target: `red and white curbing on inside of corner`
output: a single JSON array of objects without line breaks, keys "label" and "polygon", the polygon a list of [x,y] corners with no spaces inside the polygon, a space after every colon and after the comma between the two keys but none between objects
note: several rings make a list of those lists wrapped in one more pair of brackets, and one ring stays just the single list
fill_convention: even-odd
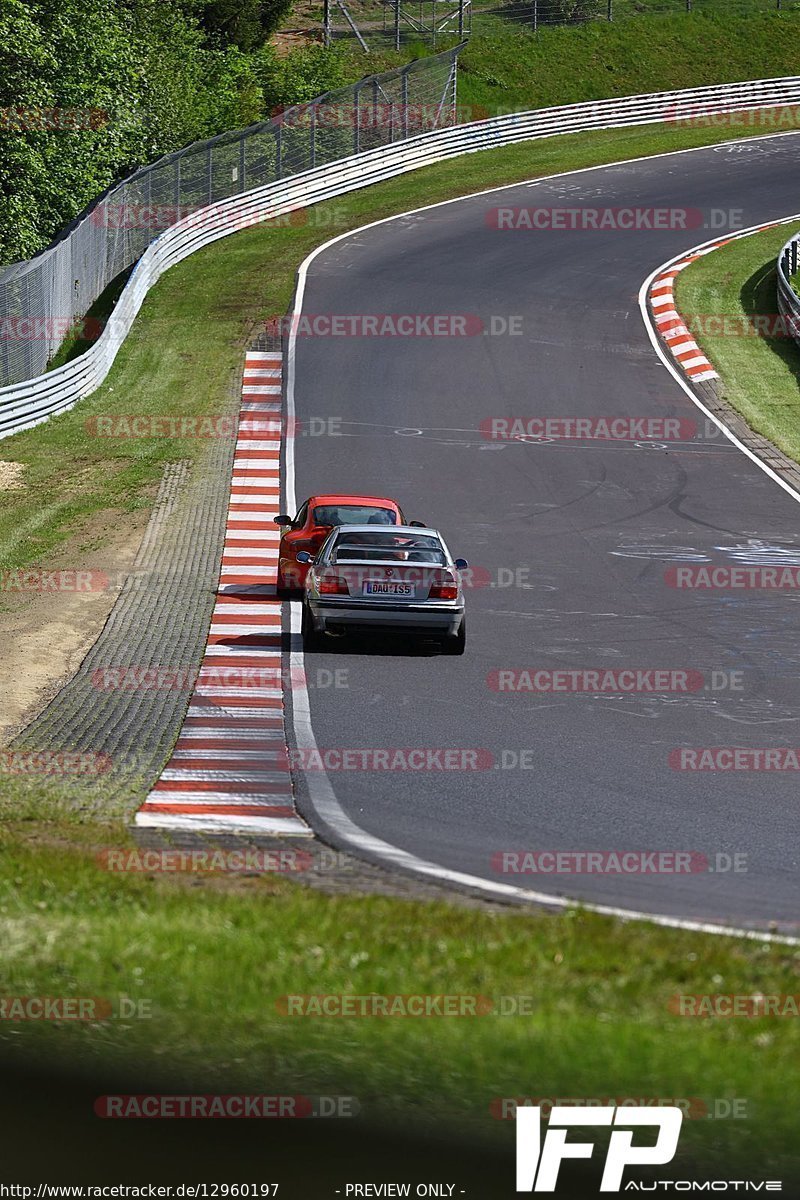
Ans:
[{"label": "red and white curbing on inside of corner", "polygon": [[659,333],[677,364],[692,381],[698,383],[719,377],[717,373],[694,339],[676,308],[674,293],[674,282],[679,273],[704,255],[733,239],[727,238],[711,246],[693,252],[664,270],[652,282],[649,293],[649,300],[655,323]]},{"label": "red and white curbing on inside of corner", "polygon": [[648,298],[658,332],[677,364],[692,382],[699,383],[720,377],[698,345],[676,308],[673,283],[679,274],[697,260],[732,242],[786,223],[797,218],[787,218],[781,221],[766,223],[722,237],[715,241],[692,251],[667,266],[653,279],[648,292]]},{"label": "red and white curbing on inside of corner", "polygon": [[243,832],[280,835],[310,835],[310,830],[295,809],[285,736],[281,648],[281,603],[276,594],[279,533],[272,518],[279,509],[282,430],[281,405],[282,354],[252,350],[246,356],[227,524],[218,589],[206,649],[181,732],[169,762],[136,816],[136,826],[215,832]]}]

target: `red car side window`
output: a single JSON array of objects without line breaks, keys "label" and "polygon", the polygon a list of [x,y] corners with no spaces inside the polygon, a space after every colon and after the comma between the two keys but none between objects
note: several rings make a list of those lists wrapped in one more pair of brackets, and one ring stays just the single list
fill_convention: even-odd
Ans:
[{"label": "red car side window", "polygon": [[302,506],[292,523],[292,529],[301,529],[305,526],[308,510],[308,500]]}]

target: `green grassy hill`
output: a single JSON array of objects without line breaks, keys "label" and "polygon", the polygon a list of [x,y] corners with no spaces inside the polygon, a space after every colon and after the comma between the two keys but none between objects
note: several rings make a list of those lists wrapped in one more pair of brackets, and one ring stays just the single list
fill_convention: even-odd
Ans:
[{"label": "green grassy hill", "polygon": [[[530,108],[613,96],[800,73],[800,9],[731,13],[721,6],[710,11],[629,17],[610,23],[598,20],[581,26],[541,28],[537,36],[521,24],[495,15],[474,14],[472,38],[460,58],[459,97],[464,104],[480,105],[490,110]],[[408,59],[409,47],[399,54],[381,49],[376,39],[368,56],[355,44],[339,45],[335,53],[345,58],[349,77],[355,79],[367,72],[376,72]],[[430,50],[417,46],[418,54]]]}]

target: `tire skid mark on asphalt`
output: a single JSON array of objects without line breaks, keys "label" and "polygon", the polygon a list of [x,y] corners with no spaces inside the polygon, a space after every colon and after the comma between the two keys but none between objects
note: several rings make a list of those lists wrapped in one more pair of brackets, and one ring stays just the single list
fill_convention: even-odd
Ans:
[{"label": "tire skid mark on asphalt", "polygon": [[[243,832],[278,835],[310,835],[310,830],[295,809],[284,727],[281,644],[281,603],[276,594],[279,535],[272,519],[280,497],[280,459],[283,424],[281,409],[282,356],[279,352],[249,351],[246,356],[225,541],[221,561],[218,590],[205,652],[184,723],[172,756],[136,816],[136,826],[210,832]],[[255,684],[243,680],[252,672]]]}]

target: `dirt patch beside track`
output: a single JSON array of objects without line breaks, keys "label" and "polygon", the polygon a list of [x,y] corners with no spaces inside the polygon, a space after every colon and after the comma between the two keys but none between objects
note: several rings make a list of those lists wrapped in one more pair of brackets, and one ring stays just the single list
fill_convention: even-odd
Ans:
[{"label": "dirt patch beside track", "polygon": [[[147,513],[139,512],[132,514],[102,514],[63,547],[45,571],[37,568],[22,572],[0,573],[0,658],[4,665],[3,705],[0,714],[0,742],[5,743],[39,713],[77,669],[103,627],[136,556],[146,523]],[[87,552],[87,543],[98,548]]]}]

